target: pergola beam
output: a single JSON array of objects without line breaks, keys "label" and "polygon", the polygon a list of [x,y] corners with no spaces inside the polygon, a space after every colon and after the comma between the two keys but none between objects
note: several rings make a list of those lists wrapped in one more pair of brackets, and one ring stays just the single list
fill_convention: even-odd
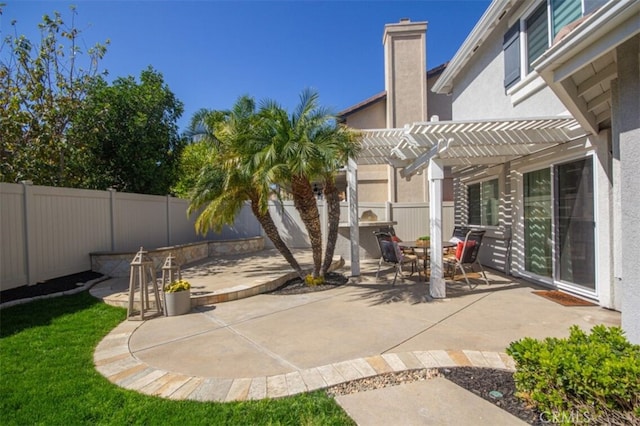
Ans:
[{"label": "pergola beam", "polygon": [[[587,134],[573,117],[548,117],[537,118],[498,120],[434,122],[415,123],[402,129],[364,130],[363,135],[362,151],[358,160],[358,164],[389,164],[401,168],[400,175],[406,179],[428,167],[430,202],[430,253],[442,253],[442,227],[443,183],[445,166],[467,166],[497,164],[535,153],[556,145],[574,140]],[[350,159],[349,190],[349,203],[351,234],[351,253],[352,275],[359,275],[359,242],[357,208],[357,192],[351,187],[357,184],[357,166]],[[443,260],[441,256],[431,256],[430,296],[434,298],[446,298],[446,287],[443,272]]]}]

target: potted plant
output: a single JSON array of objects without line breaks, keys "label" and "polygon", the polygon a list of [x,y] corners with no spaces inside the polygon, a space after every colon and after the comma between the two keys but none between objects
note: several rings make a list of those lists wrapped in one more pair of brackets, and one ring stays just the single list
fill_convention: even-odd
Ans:
[{"label": "potted plant", "polygon": [[191,308],[190,291],[191,286],[188,281],[180,279],[172,282],[164,287],[165,311],[165,315],[170,316],[182,315],[189,312]]},{"label": "potted plant", "polygon": [[416,245],[424,247],[428,247],[430,244],[430,236],[422,236],[418,238],[416,242]]}]

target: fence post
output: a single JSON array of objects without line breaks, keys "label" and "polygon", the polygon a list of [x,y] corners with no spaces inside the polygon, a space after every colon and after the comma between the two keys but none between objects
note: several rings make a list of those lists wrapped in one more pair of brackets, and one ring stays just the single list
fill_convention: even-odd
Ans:
[{"label": "fence post", "polygon": [[166,225],[167,236],[166,243],[167,241],[167,246],[171,246],[172,236],[171,212],[171,196],[167,194],[166,199],[166,221],[167,227]]},{"label": "fence post", "polygon": [[35,276],[34,265],[32,261],[33,253],[36,244],[33,240],[33,207],[32,209],[33,200],[32,187],[33,183],[29,180],[24,180],[20,182],[23,187],[24,224],[25,254],[25,268],[27,285],[36,284],[32,281]]},{"label": "fence post", "polygon": [[109,191],[110,197],[110,224],[111,246],[111,252],[116,251],[116,217],[115,202],[116,190],[110,187],[106,190]]}]

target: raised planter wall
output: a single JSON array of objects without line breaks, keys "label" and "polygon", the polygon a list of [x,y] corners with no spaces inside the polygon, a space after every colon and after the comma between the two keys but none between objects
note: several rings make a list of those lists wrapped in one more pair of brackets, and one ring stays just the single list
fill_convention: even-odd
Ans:
[{"label": "raised planter wall", "polygon": [[[178,265],[183,266],[210,257],[256,252],[264,249],[264,237],[253,237],[244,239],[213,241],[207,241],[154,249],[144,248],[154,263],[154,267],[157,271],[161,271],[164,261],[169,254],[173,255]],[[90,254],[92,271],[112,277],[128,277],[130,272],[130,264],[137,252],[97,252]]]}]

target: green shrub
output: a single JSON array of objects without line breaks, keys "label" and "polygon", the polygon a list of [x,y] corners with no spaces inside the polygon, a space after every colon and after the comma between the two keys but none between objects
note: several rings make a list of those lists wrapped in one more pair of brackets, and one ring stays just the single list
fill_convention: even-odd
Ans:
[{"label": "green shrub", "polygon": [[575,325],[570,328],[570,335],[568,339],[547,338],[543,341],[527,338],[511,343],[507,349],[507,353],[512,356],[516,364],[515,382],[520,395],[543,413],[553,413],[565,423],[575,419],[576,413],[581,413],[590,419],[601,417],[622,416],[640,422],[640,346],[629,343],[620,327],[594,326],[589,335]]}]

